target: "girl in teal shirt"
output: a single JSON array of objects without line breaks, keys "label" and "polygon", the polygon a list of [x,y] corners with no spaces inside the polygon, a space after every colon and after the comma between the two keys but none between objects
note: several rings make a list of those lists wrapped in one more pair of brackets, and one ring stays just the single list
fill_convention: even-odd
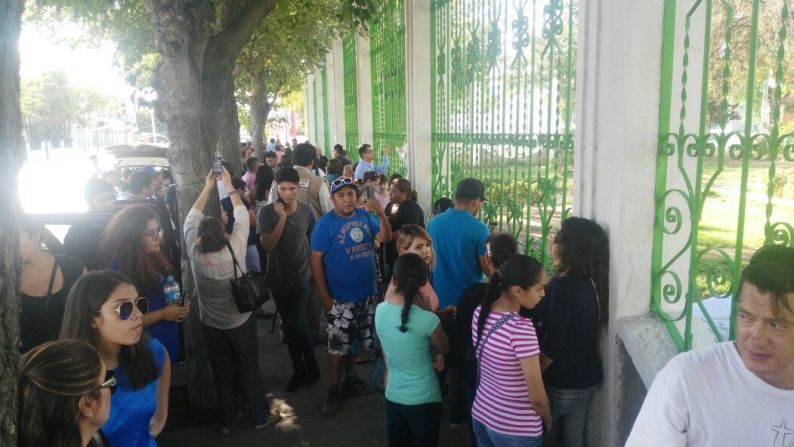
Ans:
[{"label": "girl in teal shirt", "polygon": [[375,317],[375,327],[381,342],[388,372],[385,394],[386,400],[387,426],[390,446],[438,446],[442,396],[435,370],[443,370],[444,356],[448,349],[448,342],[436,315],[420,306],[427,298],[420,295],[419,290],[427,283],[429,271],[426,262],[416,254],[408,253],[398,257],[394,267],[394,278],[396,285],[396,294],[377,306]]}]

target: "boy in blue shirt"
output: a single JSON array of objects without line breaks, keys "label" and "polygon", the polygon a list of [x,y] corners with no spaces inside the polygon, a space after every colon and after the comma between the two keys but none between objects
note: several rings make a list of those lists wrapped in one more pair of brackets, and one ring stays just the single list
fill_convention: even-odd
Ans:
[{"label": "boy in blue shirt", "polygon": [[[357,187],[350,177],[339,177],[331,183],[331,196],[335,209],[323,216],[317,223],[312,234],[311,247],[311,267],[317,290],[328,318],[328,341],[327,348],[330,360],[330,387],[328,397],[323,407],[323,414],[330,416],[336,414],[342,396],[371,393],[375,391],[357,377],[355,359],[357,352],[373,348],[374,314],[378,294],[375,255],[375,238],[383,244],[391,240],[391,228],[382,208],[375,198],[370,199],[364,209],[357,208]],[[343,365],[345,369],[345,382],[340,385]]]}]

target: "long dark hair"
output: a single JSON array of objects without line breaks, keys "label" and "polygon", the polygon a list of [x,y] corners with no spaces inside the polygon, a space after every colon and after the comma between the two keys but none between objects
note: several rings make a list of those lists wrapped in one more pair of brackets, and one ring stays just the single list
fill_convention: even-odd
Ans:
[{"label": "long dark hair", "polygon": [[559,272],[567,274],[577,274],[585,276],[593,281],[599,302],[600,320],[605,324],[608,320],[609,276],[609,244],[605,232],[596,222],[585,218],[577,217],[571,217],[563,221],[560,230],[557,234],[558,252],[560,260]]},{"label": "long dark hair", "polygon": [[486,240],[490,250],[490,258],[492,265],[496,268],[501,267],[505,261],[518,252],[516,239],[512,235],[508,233],[501,232],[490,234]]},{"label": "long dark hair", "polygon": [[536,284],[541,280],[543,272],[543,266],[540,262],[528,255],[513,255],[503,263],[499,269],[491,275],[488,290],[482,303],[477,325],[477,344],[479,344],[483,329],[490,313],[494,302],[505,292],[507,292],[511,287],[516,286],[526,289]]},{"label": "long dark hair", "polygon": [[404,303],[401,315],[401,324],[398,329],[402,332],[406,332],[410,309],[419,293],[419,290],[427,283],[429,270],[427,265],[419,255],[412,253],[406,253],[398,258],[395,263],[394,270],[394,277],[396,284],[396,291],[404,297]]},{"label": "long dark hair", "polygon": [[149,221],[154,220],[159,223],[159,217],[153,205],[143,204],[129,206],[115,214],[100,237],[100,250],[108,263],[116,261],[118,270],[131,278],[144,294],[150,294],[160,288],[160,278],[171,271],[171,266],[163,252],[153,253],[145,253],[141,239]]},{"label": "long dark hair", "polygon": [[[61,328],[60,338],[83,340],[97,347],[97,333],[92,324],[101,307],[118,287],[124,284],[135,285],[129,278],[121,273],[108,270],[100,270],[87,273],[75,282],[67,298],[63,320]],[[152,352],[148,345],[148,335],[143,333],[138,343],[131,346],[122,346],[119,355],[119,366],[127,372],[133,389],[140,389],[158,377],[158,369]]]},{"label": "long dark hair", "polygon": [[262,201],[267,200],[265,193],[269,191],[275,178],[274,170],[267,164],[261,164],[256,173],[255,185],[253,193],[254,199],[258,201]]},{"label": "long dark hair", "polygon": [[96,400],[100,399],[98,379],[101,375],[102,366],[101,357],[95,349],[84,341],[74,340],[58,340],[45,343],[34,348],[20,358],[17,386],[18,400],[17,425],[19,432],[18,446],[23,447],[56,446],[61,447],[83,447],[78,419],[80,415],[79,403],[82,396],[86,395]]}]

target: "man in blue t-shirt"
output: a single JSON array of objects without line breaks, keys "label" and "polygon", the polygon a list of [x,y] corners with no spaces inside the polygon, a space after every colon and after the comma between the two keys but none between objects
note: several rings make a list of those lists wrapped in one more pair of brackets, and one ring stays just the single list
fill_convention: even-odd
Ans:
[{"label": "man in blue t-shirt", "polygon": [[[362,210],[357,207],[357,187],[351,178],[341,177],[331,183],[331,196],[335,209],[324,215],[317,223],[312,234],[311,247],[311,267],[318,294],[327,313],[328,350],[330,361],[330,387],[328,397],[323,407],[323,414],[331,416],[337,413],[341,397],[359,394],[370,394],[375,390],[357,377],[355,359],[357,352],[373,348],[374,316],[377,294],[377,278],[375,258],[375,240],[385,244],[391,240],[391,228],[383,209],[375,198],[370,199]],[[345,370],[345,381],[340,385],[343,366]]]},{"label": "man in blue t-shirt", "polygon": [[467,178],[458,183],[455,199],[455,206],[430,220],[428,227],[436,254],[436,265],[433,274],[433,287],[438,296],[440,310],[449,306],[456,306],[463,290],[482,281],[483,273],[490,275],[486,261],[486,240],[490,234],[487,226],[475,218],[485,200],[485,189],[483,183],[477,179]]}]

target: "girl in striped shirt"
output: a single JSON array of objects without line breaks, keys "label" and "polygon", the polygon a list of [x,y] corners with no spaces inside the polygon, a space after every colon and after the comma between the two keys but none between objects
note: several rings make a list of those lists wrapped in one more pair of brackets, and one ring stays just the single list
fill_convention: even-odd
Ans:
[{"label": "girl in striped shirt", "polygon": [[527,255],[514,255],[505,262],[498,271],[491,276],[488,293],[481,306],[476,308],[472,320],[472,341],[478,363],[478,386],[472,411],[473,427],[479,447],[514,446],[540,447],[543,443],[543,430],[551,430],[551,417],[549,404],[542,380],[539,359],[540,352],[534,327],[530,319],[520,316],[518,312],[523,307],[531,310],[541,301],[548,278],[542,264]]}]

